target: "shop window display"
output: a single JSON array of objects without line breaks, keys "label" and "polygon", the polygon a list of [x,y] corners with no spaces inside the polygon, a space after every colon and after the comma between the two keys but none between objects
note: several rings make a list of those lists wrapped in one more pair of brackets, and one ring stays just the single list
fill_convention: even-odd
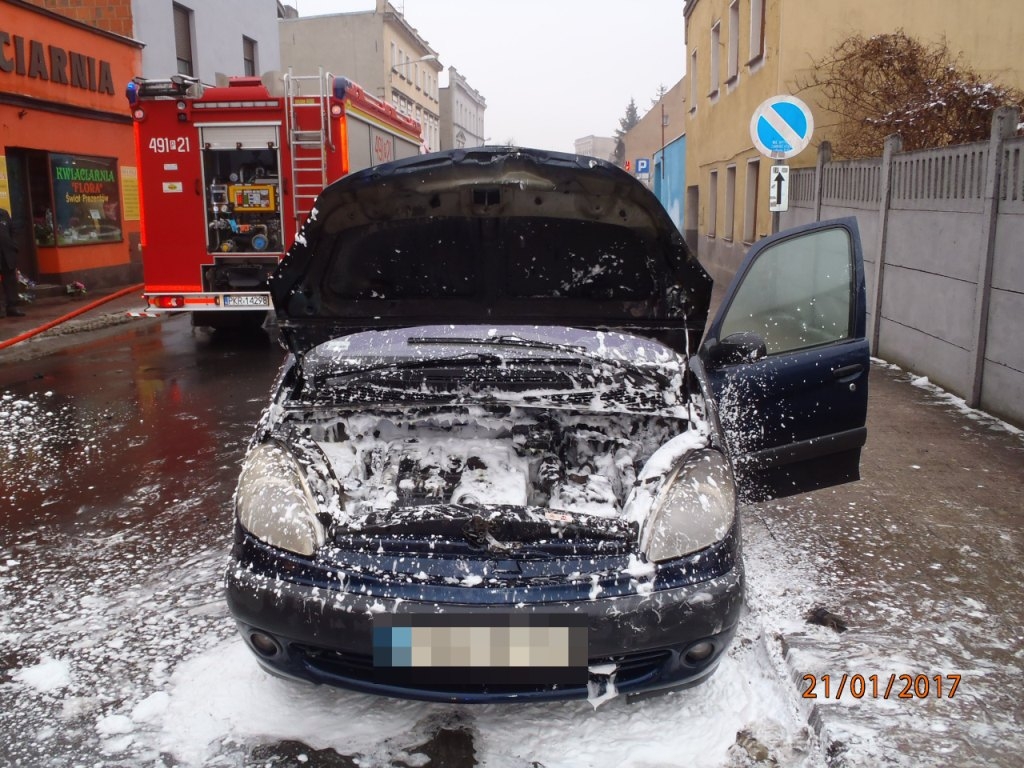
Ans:
[{"label": "shop window display", "polygon": [[54,194],[57,244],[63,246],[122,241],[122,234],[117,163],[116,159],[73,155],[50,154]]},{"label": "shop window display", "polygon": [[33,185],[32,210],[37,245],[42,246],[69,246],[94,244],[100,242],[119,242],[123,240],[119,185],[116,159],[77,155],[49,154],[47,177],[41,176],[38,158],[31,164]]}]

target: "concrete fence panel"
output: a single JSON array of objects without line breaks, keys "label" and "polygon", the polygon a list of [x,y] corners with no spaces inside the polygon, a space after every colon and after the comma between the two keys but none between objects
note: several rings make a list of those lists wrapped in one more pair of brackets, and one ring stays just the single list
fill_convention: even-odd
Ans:
[{"label": "concrete fence panel", "polygon": [[891,204],[892,209],[917,210],[982,212],[988,155],[988,143],[978,143],[959,147],[923,150],[901,154],[893,160]]},{"label": "concrete fence panel", "polygon": [[970,330],[974,314],[976,286],[972,283],[950,279],[946,276],[887,264],[879,331],[878,356],[927,375],[936,383],[961,395],[967,392],[970,384],[970,353],[973,345]]},{"label": "concrete fence panel", "polygon": [[815,203],[815,169],[811,168],[793,169],[790,174],[789,202],[791,207],[806,208],[813,208]]},{"label": "concrete fence panel", "polygon": [[992,287],[983,372],[981,400],[984,408],[1005,418],[1021,422],[1019,415],[1024,403],[1024,137],[1005,141],[1001,179],[999,186],[999,212],[996,220],[995,247],[992,275]]},{"label": "concrete fence panel", "polygon": [[1024,213],[1024,138],[1015,138],[1007,141],[1004,146],[1003,174],[1000,180],[1000,213]]},{"label": "concrete fence panel", "polygon": [[985,221],[981,213],[974,214],[961,212],[895,209],[890,212],[886,264],[899,266],[976,285],[980,255],[985,253],[986,239]]},{"label": "concrete fence panel", "polygon": [[989,311],[988,338],[983,366],[981,405],[983,409],[1018,424],[1024,423],[1020,417],[1024,400],[1024,341],[1021,320],[1024,316],[1024,293],[993,289]]},{"label": "concrete fence panel", "polygon": [[879,204],[881,169],[881,159],[834,162],[824,167],[821,193],[823,206],[835,206],[876,211]]}]

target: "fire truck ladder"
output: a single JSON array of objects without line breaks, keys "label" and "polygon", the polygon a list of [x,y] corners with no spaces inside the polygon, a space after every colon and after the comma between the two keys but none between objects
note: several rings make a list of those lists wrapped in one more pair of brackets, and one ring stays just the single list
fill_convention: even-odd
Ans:
[{"label": "fire truck ladder", "polygon": [[290,68],[285,78],[286,122],[291,158],[292,210],[297,229],[302,225],[312,209],[318,194],[327,183],[327,150],[333,149],[328,106],[334,76],[320,68],[318,75],[295,76]]}]

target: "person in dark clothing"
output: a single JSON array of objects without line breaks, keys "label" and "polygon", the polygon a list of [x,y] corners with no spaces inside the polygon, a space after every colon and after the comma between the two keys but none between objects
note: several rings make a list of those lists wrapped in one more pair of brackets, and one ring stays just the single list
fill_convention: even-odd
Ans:
[{"label": "person in dark clothing", "polygon": [[18,249],[14,241],[11,216],[7,210],[0,208],[0,277],[3,283],[3,291],[5,299],[5,314],[9,317],[20,317],[26,314],[17,308],[18,298],[17,259]]}]

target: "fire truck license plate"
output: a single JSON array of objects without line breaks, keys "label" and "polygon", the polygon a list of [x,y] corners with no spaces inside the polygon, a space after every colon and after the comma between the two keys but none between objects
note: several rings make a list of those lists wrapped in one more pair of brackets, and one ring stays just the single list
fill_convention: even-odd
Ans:
[{"label": "fire truck license plate", "polygon": [[269,298],[267,295],[255,294],[241,294],[239,295],[225,295],[223,298],[223,306],[265,307],[269,305]]}]

